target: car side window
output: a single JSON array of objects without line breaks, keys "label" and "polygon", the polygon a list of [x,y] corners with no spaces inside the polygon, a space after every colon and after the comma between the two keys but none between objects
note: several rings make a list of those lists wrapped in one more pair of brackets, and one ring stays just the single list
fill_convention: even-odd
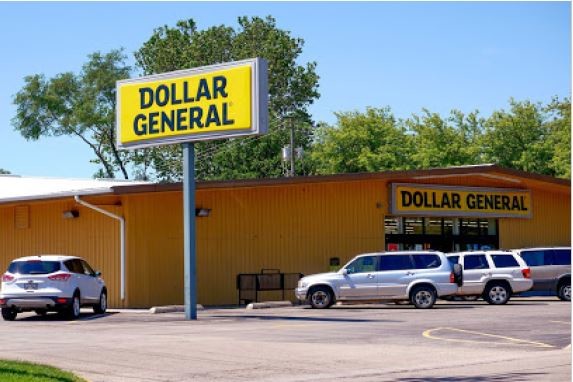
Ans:
[{"label": "car side window", "polygon": [[466,270],[477,269],[488,269],[489,267],[485,255],[468,255],[464,257],[464,269]]},{"label": "car side window", "polygon": [[544,251],[523,251],[525,252],[521,252],[521,256],[524,260],[528,266],[539,266],[548,265],[545,261]]},{"label": "car side window", "polygon": [[569,249],[556,249],[558,250],[553,250],[553,264],[556,265],[571,265],[571,250]]},{"label": "car side window", "polygon": [[83,274],[83,268],[78,260],[74,259],[72,259],[64,262],[64,263],[70,272],[79,274]]},{"label": "car side window", "polygon": [[404,270],[409,269],[413,269],[414,265],[409,255],[386,255],[381,257],[379,270],[383,271]]},{"label": "car side window", "polygon": [[441,265],[441,261],[439,256],[431,254],[422,254],[418,255],[413,255],[414,263],[416,269],[426,269],[437,268]]},{"label": "car side window", "polygon": [[81,259],[81,263],[83,267],[83,272],[86,276],[87,275],[91,276],[95,274],[94,270],[91,267],[86,261],[82,260]]},{"label": "car side window", "polygon": [[351,263],[345,268],[349,274],[375,272],[377,268],[377,256],[364,256],[355,260]]},{"label": "car side window", "polygon": [[519,267],[519,264],[515,258],[511,255],[491,255],[493,261],[495,265],[495,267],[499,268],[518,267]]}]

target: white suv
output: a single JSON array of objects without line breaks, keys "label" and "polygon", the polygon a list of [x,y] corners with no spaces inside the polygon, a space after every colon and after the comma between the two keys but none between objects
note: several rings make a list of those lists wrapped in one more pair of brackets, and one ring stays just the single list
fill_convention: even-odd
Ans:
[{"label": "white suv", "polygon": [[476,299],[482,296],[489,304],[500,305],[508,302],[512,294],[527,291],[532,287],[531,272],[524,260],[511,252],[503,251],[473,251],[469,252],[452,253],[448,254],[448,258],[452,264],[460,264],[463,268],[463,284],[459,289],[456,295]]},{"label": "white suv", "polygon": [[318,274],[305,277],[300,280],[295,292],[296,297],[302,301],[309,301],[313,308],[328,308],[337,301],[367,301],[371,300],[388,301],[409,301],[417,308],[432,308],[437,298],[456,293],[462,277],[460,265],[452,266],[445,255],[440,252],[428,251],[404,251],[363,254],[354,258],[337,272]]},{"label": "white suv", "polygon": [[78,257],[55,255],[43,255],[18,258],[12,261],[2,279],[0,294],[0,304],[3,320],[13,321],[19,312],[34,311],[41,316],[50,311],[56,311],[64,314],[71,319],[79,318],[81,306],[92,306],[95,313],[104,313],[107,308],[107,290],[100,272],[95,272],[86,261]]}]

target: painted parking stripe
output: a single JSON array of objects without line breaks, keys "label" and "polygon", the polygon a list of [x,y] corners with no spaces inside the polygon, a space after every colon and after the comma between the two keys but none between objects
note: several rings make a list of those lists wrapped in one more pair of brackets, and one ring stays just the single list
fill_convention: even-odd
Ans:
[{"label": "painted parking stripe", "polygon": [[571,321],[558,321],[554,320],[549,322],[555,323],[559,323],[564,324],[571,325]]},{"label": "painted parking stripe", "polygon": [[544,348],[555,348],[555,346],[549,344],[510,337],[474,331],[460,329],[447,327],[440,327],[438,328],[430,329],[423,332],[424,337],[432,339],[452,342],[475,343],[484,343],[491,344],[491,341],[484,341],[465,339],[445,338],[433,334],[433,332],[440,331],[450,331],[463,333],[486,337],[489,338],[494,338],[510,342],[498,342],[498,344],[513,345],[530,346]]}]

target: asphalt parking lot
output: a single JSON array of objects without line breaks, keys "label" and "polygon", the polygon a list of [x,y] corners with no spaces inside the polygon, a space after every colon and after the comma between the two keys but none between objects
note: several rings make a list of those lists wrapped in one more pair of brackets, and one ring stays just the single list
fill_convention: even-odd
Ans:
[{"label": "asphalt parking lot", "polygon": [[95,315],[86,310],[78,321],[65,321],[54,315],[39,317],[32,314],[20,314],[15,322],[0,322],[0,332],[3,344],[0,350],[0,358],[20,359],[51,364],[75,372],[91,381],[293,381],[331,381],[335,380],[416,382],[425,381],[571,381],[571,304],[562,302],[553,297],[512,299],[506,306],[491,306],[483,302],[440,302],[432,310],[417,310],[410,306],[391,304],[336,306],[328,310],[313,310],[306,306],[256,310],[237,308],[199,310],[198,321],[185,321],[182,313],[150,314],[145,311],[113,311],[105,315]]}]

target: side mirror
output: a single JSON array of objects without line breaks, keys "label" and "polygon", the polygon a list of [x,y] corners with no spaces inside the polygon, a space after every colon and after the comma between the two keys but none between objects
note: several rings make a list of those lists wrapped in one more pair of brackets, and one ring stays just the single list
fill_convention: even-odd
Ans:
[{"label": "side mirror", "polygon": [[459,264],[454,264],[453,267],[454,280],[456,284],[460,287],[463,286],[463,269],[461,265]]},{"label": "side mirror", "polygon": [[345,276],[348,274],[348,270],[346,268],[342,268],[344,269],[341,269],[340,273]]},{"label": "side mirror", "polygon": [[97,271],[94,273],[94,277],[101,277],[102,273],[99,271]]}]

